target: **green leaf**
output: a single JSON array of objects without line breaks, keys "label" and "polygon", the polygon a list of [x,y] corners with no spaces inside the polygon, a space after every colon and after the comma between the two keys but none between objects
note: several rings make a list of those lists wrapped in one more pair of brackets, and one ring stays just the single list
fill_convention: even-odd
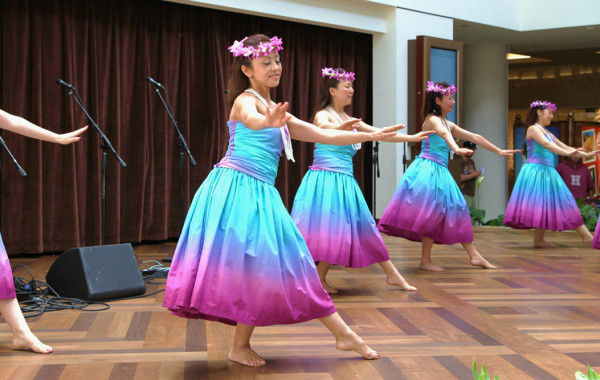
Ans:
[{"label": "green leaf", "polygon": [[483,365],[482,368],[482,373],[484,376],[484,380],[491,380],[488,374],[487,375],[487,371],[485,365]]},{"label": "green leaf", "polygon": [[600,377],[588,363],[588,371],[587,378],[590,380],[600,380]]},{"label": "green leaf", "polygon": [[485,178],[484,176],[480,176],[476,181],[477,187],[480,188],[481,188],[483,179]]}]

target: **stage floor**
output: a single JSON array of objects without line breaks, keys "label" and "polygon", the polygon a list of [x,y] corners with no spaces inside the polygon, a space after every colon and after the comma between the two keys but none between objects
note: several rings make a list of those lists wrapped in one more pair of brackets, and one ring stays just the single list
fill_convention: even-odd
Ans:
[{"label": "stage floor", "polygon": [[[331,334],[317,321],[288,326],[258,327],[252,339],[253,348],[268,361],[265,367],[249,368],[226,360],[234,329],[223,324],[175,317],[161,306],[163,293],[148,297],[110,303],[110,310],[95,312],[71,310],[48,312],[28,320],[32,329],[44,342],[54,347],[54,354],[44,355],[10,349],[10,331],[5,323],[0,324],[0,379],[266,379],[472,379],[472,364],[474,359],[501,379],[574,379],[575,370],[585,371],[587,364],[600,370],[600,252],[584,245],[574,232],[548,233],[547,240],[556,246],[550,249],[532,249],[532,232],[493,227],[475,227],[475,244],[483,255],[501,269],[487,270],[470,267],[467,255],[460,245],[433,247],[432,260],[448,269],[441,274],[417,270],[420,257],[420,244],[384,235],[393,262],[410,283],[418,287],[418,292],[406,292],[386,286],[384,271],[377,265],[362,269],[332,268],[328,278],[341,292],[332,297],[339,312],[348,324],[383,356],[377,361],[362,360],[354,353],[336,351]],[[135,246],[134,251],[141,260],[158,260],[173,254],[175,242]],[[26,264],[40,280],[57,256],[42,256],[34,258],[11,258],[12,265]],[[148,293],[165,287],[161,284],[148,285]],[[20,268],[16,275],[27,278],[27,273]]]}]

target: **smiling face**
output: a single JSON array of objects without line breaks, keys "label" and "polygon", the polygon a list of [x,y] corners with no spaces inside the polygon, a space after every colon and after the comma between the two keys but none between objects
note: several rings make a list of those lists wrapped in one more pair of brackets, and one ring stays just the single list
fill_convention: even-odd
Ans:
[{"label": "smiling face", "polygon": [[435,102],[436,100],[436,103],[440,108],[443,116],[444,115],[451,113],[455,104],[454,95],[452,94],[447,94],[449,95],[444,95],[440,98],[436,97]]},{"label": "smiling face", "polygon": [[353,86],[351,81],[347,81],[342,79],[338,82],[337,87],[330,87],[329,90],[331,98],[334,103],[343,107],[350,105],[352,103],[352,99],[354,92]]},{"label": "smiling face", "polygon": [[271,88],[276,87],[279,85],[282,69],[282,67],[279,54],[274,51],[267,56],[263,56],[251,60],[251,66],[242,66],[242,71],[249,79],[251,87],[255,88],[258,87],[266,87]]},{"label": "smiling face", "polygon": [[553,113],[550,109],[546,108],[542,110],[537,110],[538,120],[537,119],[538,123],[542,126],[545,127],[549,126],[553,118]]}]

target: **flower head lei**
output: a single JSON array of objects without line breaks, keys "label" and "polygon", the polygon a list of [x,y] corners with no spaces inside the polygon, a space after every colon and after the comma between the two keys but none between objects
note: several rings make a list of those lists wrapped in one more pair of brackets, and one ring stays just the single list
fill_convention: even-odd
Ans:
[{"label": "flower head lei", "polygon": [[532,109],[537,107],[541,107],[542,109],[546,109],[546,108],[554,112],[557,108],[555,104],[551,103],[552,102],[544,101],[537,100],[533,102],[532,102],[530,106]]},{"label": "flower head lei", "polygon": [[457,90],[455,85],[452,85],[444,88],[444,87],[431,81],[427,81],[426,92],[436,92],[440,93],[444,95],[456,94]]},{"label": "flower head lei", "polygon": [[282,39],[275,36],[270,39],[270,42],[260,42],[256,48],[252,46],[244,46],[244,42],[249,38],[246,37],[240,41],[236,41],[227,49],[232,53],[233,57],[247,57],[251,59],[257,58],[261,56],[267,56],[274,50],[278,52],[283,49],[282,44]]},{"label": "flower head lei", "polygon": [[324,78],[327,77],[337,79],[335,80],[339,80],[341,79],[347,81],[353,82],[355,79],[355,73],[353,72],[347,72],[341,73],[338,71],[331,68],[326,67],[322,69],[322,75],[320,75]]}]

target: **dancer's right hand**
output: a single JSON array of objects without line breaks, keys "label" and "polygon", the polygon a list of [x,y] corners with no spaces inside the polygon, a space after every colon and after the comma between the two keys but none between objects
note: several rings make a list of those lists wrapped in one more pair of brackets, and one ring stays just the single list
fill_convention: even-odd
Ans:
[{"label": "dancer's right hand", "polygon": [[379,141],[396,135],[396,131],[403,128],[403,126],[401,125],[396,125],[394,126],[386,127],[374,132],[369,133],[370,137],[371,137],[371,141]]},{"label": "dancer's right hand", "polygon": [[81,140],[81,136],[80,135],[86,131],[88,127],[89,126],[84,127],[74,131],[62,134],[57,134],[55,138],[55,142],[64,145],[70,144],[77,141]]},{"label": "dancer's right hand", "polygon": [[277,128],[281,127],[286,124],[291,117],[291,115],[287,114],[287,110],[289,106],[288,102],[283,103],[277,103],[276,107],[272,111],[267,107],[265,115],[264,125],[268,127]]},{"label": "dancer's right hand", "polygon": [[350,119],[342,123],[339,128],[341,130],[351,130],[356,129],[359,127],[358,123],[362,120],[360,119],[352,118],[354,119]]}]

